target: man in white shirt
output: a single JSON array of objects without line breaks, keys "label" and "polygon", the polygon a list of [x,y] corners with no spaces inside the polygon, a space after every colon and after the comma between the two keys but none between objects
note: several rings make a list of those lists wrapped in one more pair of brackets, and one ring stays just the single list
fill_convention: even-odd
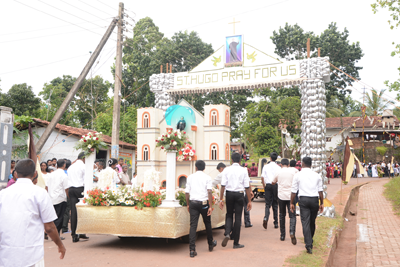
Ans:
[{"label": "man in white shirt", "polygon": [[216,167],[219,172],[219,173],[216,178],[212,181],[212,187],[217,187],[218,184],[221,184],[222,180],[222,174],[223,170],[227,167],[226,166],[225,164],[221,162],[221,163],[218,164],[217,167]]},{"label": "man in white shirt", "polygon": [[290,201],[292,185],[293,178],[296,172],[299,172],[294,168],[289,168],[289,159],[281,159],[282,169],[277,172],[271,184],[279,183],[278,191],[279,215],[279,222],[281,235],[279,240],[283,241],[285,240],[286,232],[285,225],[286,209],[288,210],[290,221],[290,227],[289,231],[291,239],[293,245],[297,245],[297,241],[295,236],[296,222],[296,215],[290,211]]},{"label": "man in white shirt", "polygon": [[49,175],[49,178],[46,183],[46,188],[48,192],[56,213],[57,218],[54,222],[59,234],[62,227],[65,210],[67,205],[68,185],[68,177],[64,171],[67,162],[63,159],[59,159],[57,162],[57,170]]},{"label": "man in white shirt", "polygon": [[272,206],[274,221],[274,226],[277,230],[278,226],[278,203],[277,198],[278,184],[272,185],[272,181],[277,173],[281,168],[277,165],[276,160],[278,158],[278,154],[275,151],[270,154],[271,161],[266,165],[263,168],[261,176],[262,176],[262,183],[265,190],[264,196],[265,200],[265,216],[263,220],[263,225],[264,229],[267,229],[271,206]]},{"label": "man in white shirt", "polygon": [[190,257],[195,257],[197,254],[195,247],[196,233],[200,214],[201,214],[206,230],[210,253],[217,244],[216,240],[213,240],[211,223],[212,203],[212,184],[211,177],[204,173],[205,166],[205,162],[201,160],[197,160],[195,165],[196,167],[196,173],[189,175],[186,185],[185,194],[188,212],[190,213],[190,230],[189,239]]},{"label": "man in white shirt", "polygon": [[71,218],[71,233],[73,242],[79,242],[79,238],[88,239],[85,235],[76,235],[77,221],[77,214],[76,205],[79,201],[79,198],[83,198],[84,185],[85,171],[85,153],[81,152],[78,156],[78,158],[75,163],[71,165],[68,169],[68,180],[69,192],[68,190],[70,200]]},{"label": "man in white shirt", "polygon": [[15,168],[17,180],[14,185],[0,192],[0,216],[1,220],[0,229],[0,266],[9,266],[13,267],[26,266],[44,266],[44,230],[58,247],[60,255],[60,260],[64,258],[66,250],[58,234],[53,221],[57,218],[49,196],[45,190],[33,184],[32,179],[38,175],[35,169],[36,165],[31,159],[25,159],[19,161]]},{"label": "man in white shirt", "polygon": [[[251,195],[248,172],[247,170],[239,165],[241,158],[240,154],[234,152],[231,157],[233,162],[231,166],[224,169],[221,183],[220,198],[221,200],[219,204],[221,209],[223,208],[223,201],[225,189],[226,189],[226,211],[227,209],[225,228],[225,236],[221,246],[225,247],[230,239],[230,234],[233,228],[233,238],[234,242],[233,247],[235,249],[244,247],[244,245],[239,244],[240,235],[241,219],[244,203],[244,194],[245,190],[248,198],[247,210],[250,211],[252,207],[251,199]],[[233,227],[233,214],[235,214],[235,222]]]},{"label": "man in white shirt", "polygon": [[323,212],[324,205],[323,204],[323,196],[322,177],[317,173],[311,170],[312,160],[309,156],[302,159],[302,170],[294,176],[292,185],[291,196],[291,202],[290,206],[291,212],[295,212],[294,200],[295,202],[296,193],[299,192],[299,203],[301,220],[303,231],[305,246],[307,250],[307,253],[312,254],[313,242],[313,238],[315,231],[315,222],[318,212]]}]

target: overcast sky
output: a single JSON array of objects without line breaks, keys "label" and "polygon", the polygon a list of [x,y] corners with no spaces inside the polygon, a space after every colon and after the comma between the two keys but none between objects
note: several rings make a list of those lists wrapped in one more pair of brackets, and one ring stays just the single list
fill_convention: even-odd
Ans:
[{"label": "overcast sky", "polygon": [[[399,78],[400,61],[398,57],[391,57],[390,52],[394,49],[392,42],[400,43],[400,30],[390,30],[388,25],[389,13],[383,10],[374,15],[370,6],[375,0],[301,0],[256,0],[238,1],[234,0],[168,1],[154,0],[150,1],[124,1],[127,14],[137,20],[149,16],[168,38],[178,31],[196,31],[204,42],[211,43],[215,50],[224,44],[224,37],[233,33],[233,27],[227,23],[235,19],[241,23],[236,24],[236,34],[244,34],[245,42],[269,54],[273,54],[274,46],[270,38],[272,32],[287,23],[300,25],[304,30],[319,34],[328,27],[329,23],[336,22],[341,31],[346,27],[349,31],[350,42],[359,42],[365,56],[356,64],[364,68],[360,72],[362,81],[377,89],[385,88],[383,82],[387,80],[394,81]],[[80,74],[90,55],[89,50],[93,52],[113,17],[117,15],[119,1],[111,0],[87,0],[83,1],[73,0],[16,0],[1,0],[0,5],[0,87],[4,93],[8,91],[13,84],[26,83],[32,86],[35,93],[39,93],[45,83],[63,75],[70,75],[76,77]],[[113,81],[110,69],[113,63],[116,47],[116,34],[114,33],[106,45],[93,69],[93,75],[100,75],[105,79]],[[355,83],[352,95],[354,99],[361,100],[361,89],[364,85]],[[125,32],[128,37],[132,36],[132,32]],[[128,23],[133,24],[133,20],[127,19]]]}]

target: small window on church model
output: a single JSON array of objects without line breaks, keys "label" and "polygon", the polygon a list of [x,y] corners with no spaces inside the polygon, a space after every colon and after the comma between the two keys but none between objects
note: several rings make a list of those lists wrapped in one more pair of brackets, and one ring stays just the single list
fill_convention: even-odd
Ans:
[{"label": "small window on church model", "polygon": [[211,125],[217,125],[217,113],[216,111],[212,111],[211,116]]},{"label": "small window on church model", "polygon": [[149,128],[149,116],[148,114],[144,114],[143,123],[143,128]]},{"label": "small window on church model", "polygon": [[148,161],[149,159],[149,150],[148,146],[145,146],[143,149],[143,159],[144,161]]},{"label": "small window on church model", "polygon": [[216,145],[212,145],[211,150],[211,160],[218,160],[217,154],[218,152],[217,146]]}]

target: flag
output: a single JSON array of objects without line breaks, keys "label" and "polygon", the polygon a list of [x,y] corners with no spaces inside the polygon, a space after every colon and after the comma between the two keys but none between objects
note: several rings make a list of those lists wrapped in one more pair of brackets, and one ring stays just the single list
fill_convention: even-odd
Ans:
[{"label": "flag", "polygon": [[354,156],[350,149],[349,138],[350,137],[347,137],[346,142],[344,153],[344,159],[342,171],[342,179],[346,184],[349,182],[353,172],[354,166]]},{"label": "flag", "polygon": [[393,166],[394,157],[392,156],[390,168],[390,173],[394,173]]},{"label": "flag", "polygon": [[31,123],[29,123],[28,134],[29,132],[28,145],[28,155],[31,160],[33,160],[36,164],[36,170],[38,174],[38,180],[37,185],[42,188],[45,188],[46,185],[45,184],[40,167],[40,164],[37,157],[35,145],[34,138],[31,126]]}]

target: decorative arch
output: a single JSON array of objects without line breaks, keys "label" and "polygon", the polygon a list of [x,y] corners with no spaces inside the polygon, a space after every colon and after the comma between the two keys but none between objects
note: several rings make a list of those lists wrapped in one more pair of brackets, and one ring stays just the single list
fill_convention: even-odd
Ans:
[{"label": "decorative arch", "polygon": [[150,113],[148,112],[144,112],[142,115],[142,128],[150,128]]},{"label": "decorative arch", "polygon": [[179,188],[184,188],[186,187],[187,179],[187,175],[181,174],[183,175],[179,175],[177,179],[177,184]]},{"label": "decorative arch", "polygon": [[228,142],[225,147],[225,160],[230,160],[230,148]]},{"label": "decorative arch", "polygon": [[145,144],[145,145],[142,146],[142,160],[145,161],[149,161],[150,159],[150,146]]},{"label": "decorative arch", "polygon": [[226,110],[225,113],[225,124],[226,126],[230,126],[230,121],[229,110]]},{"label": "decorative arch", "polygon": [[210,119],[209,124],[212,125],[219,125],[219,113],[217,109],[212,109],[210,112]]},{"label": "decorative arch", "polygon": [[212,143],[210,146],[210,155],[209,159],[212,160],[219,160],[219,148],[217,143]]}]

